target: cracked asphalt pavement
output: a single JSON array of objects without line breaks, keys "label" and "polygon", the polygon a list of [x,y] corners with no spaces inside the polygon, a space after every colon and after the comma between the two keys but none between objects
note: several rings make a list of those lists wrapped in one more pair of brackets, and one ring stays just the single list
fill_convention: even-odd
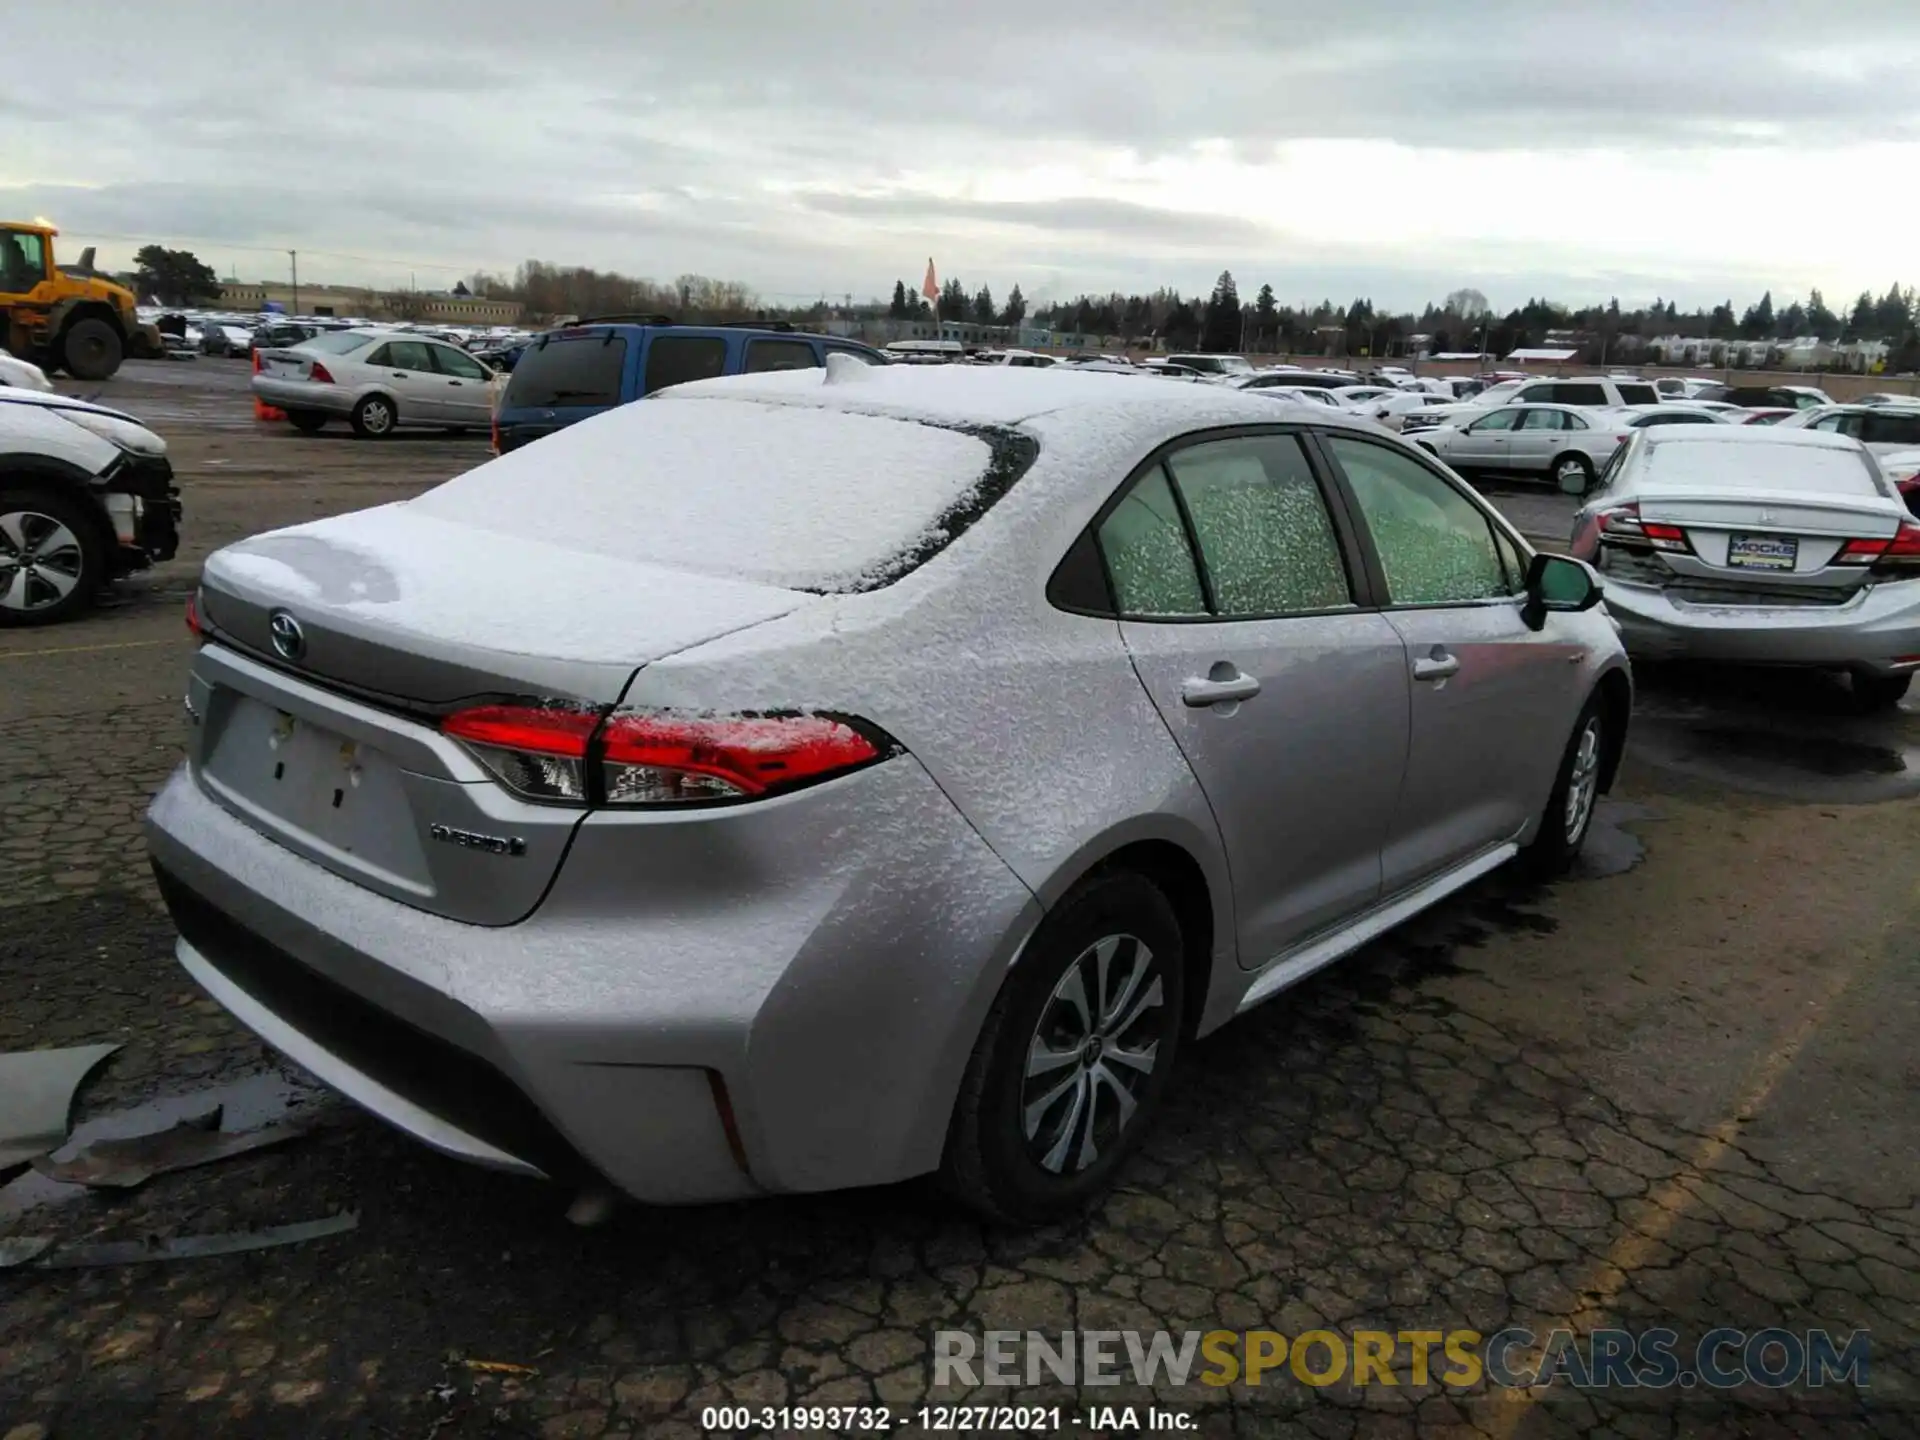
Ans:
[{"label": "cracked asphalt pavement", "polygon": [[[890,1405],[901,1415],[927,1401],[1160,1407],[1208,1434],[1337,1437],[1920,1435],[1920,976],[1920,711],[1852,718],[1825,682],[1736,672],[1646,671],[1627,762],[1582,871],[1547,888],[1496,875],[1184,1053],[1164,1117],[1112,1196],[1081,1220],[1031,1233],[997,1232],[955,1212],[928,1184],[686,1210],[621,1209],[599,1229],[569,1227],[565,1193],[446,1161],[315,1087],[236,1025],[177,968],[139,839],[142,810],[180,751],[185,597],[206,551],[250,531],[408,496],[485,458],[482,443],[433,437],[370,445],[252,424],[242,365],[130,365],[105,393],[169,435],[186,493],[186,552],[82,623],[0,635],[0,1050],[120,1042],[79,1095],[77,1122],[153,1129],[208,1096],[262,1123],[291,1111],[314,1125],[305,1139],[115,1193],[74,1193],[30,1175],[0,1190],[0,1234],[75,1242],[256,1229],[354,1210],[354,1232],[257,1254],[110,1268],[0,1273],[0,1440],[124,1436],[696,1436],[707,1406]],[[932,1389],[932,1335],[941,1330],[1549,1330],[1670,1326],[1689,1342],[1717,1326],[1872,1333],[1866,1387],[1497,1392],[1403,1385]],[[1558,498],[1534,494],[1525,529],[1552,527]]]}]

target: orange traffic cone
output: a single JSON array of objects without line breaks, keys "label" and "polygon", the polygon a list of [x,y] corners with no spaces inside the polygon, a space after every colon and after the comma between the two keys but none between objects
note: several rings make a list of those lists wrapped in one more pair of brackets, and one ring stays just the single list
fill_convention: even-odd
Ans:
[{"label": "orange traffic cone", "polygon": [[[282,421],[286,419],[285,411],[267,405],[256,395],[253,401],[255,420],[269,422]],[[259,374],[262,368],[258,349],[253,349],[252,354],[252,370],[254,374]]]}]

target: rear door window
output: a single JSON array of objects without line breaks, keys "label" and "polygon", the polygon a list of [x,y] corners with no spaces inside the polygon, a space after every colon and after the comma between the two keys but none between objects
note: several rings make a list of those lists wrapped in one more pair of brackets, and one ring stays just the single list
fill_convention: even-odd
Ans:
[{"label": "rear door window", "polygon": [[1634,405],[1660,403],[1660,394],[1652,384],[1620,382],[1617,386],[1623,404]]},{"label": "rear door window", "polygon": [[606,334],[547,340],[528,347],[516,362],[502,402],[503,408],[555,408],[581,406],[613,406],[622,402],[622,381],[627,355],[627,340],[620,335]]},{"label": "rear door window", "polygon": [[[1600,406],[1607,403],[1608,399],[1604,386],[1595,383],[1561,382],[1555,386],[1555,401],[1563,404]],[[1650,396],[1649,400],[1657,398]]]},{"label": "rear door window", "polygon": [[1125,617],[1185,617],[1206,615],[1207,609],[1188,535],[1164,468],[1157,466],[1139,479],[1099,526],[1098,541],[1107,566],[1118,611]]},{"label": "rear door window", "polygon": [[394,369],[419,373],[432,373],[435,369],[431,354],[431,347],[424,342],[395,340],[388,345],[386,364]]},{"label": "rear door window", "polygon": [[1175,453],[1167,462],[1186,506],[1212,591],[1215,613],[1223,617],[1255,618],[1317,612],[1351,606],[1354,600],[1336,532],[1300,442],[1291,434],[1237,438],[1198,444]]},{"label": "rear door window", "polygon": [[[744,371],[748,373],[756,373],[817,368],[822,364],[811,343],[798,340],[784,340],[754,339],[748,342]],[[655,340],[656,347],[662,342]]]},{"label": "rear door window", "polygon": [[642,395],[648,395],[672,385],[720,376],[726,373],[727,342],[723,337],[656,334],[647,348]]},{"label": "rear door window", "polygon": [[1564,427],[1564,418],[1561,412],[1550,409],[1538,409],[1525,412],[1518,428],[1527,431],[1561,431]]}]

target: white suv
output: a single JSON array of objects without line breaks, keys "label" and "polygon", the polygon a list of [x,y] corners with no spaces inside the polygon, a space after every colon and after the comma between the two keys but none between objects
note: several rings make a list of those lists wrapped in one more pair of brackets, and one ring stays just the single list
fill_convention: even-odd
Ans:
[{"label": "white suv", "polygon": [[1409,433],[1442,425],[1464,423],[1465,419],[1502,405],[1527,404],[1549,404],[1599,409],[1613,409],[1661,403],[1663,398],[1653,382],[1597,377],[1548,378],[1496,385],[1460,405],[1428,408],[1408,416],[1404,431]]}]

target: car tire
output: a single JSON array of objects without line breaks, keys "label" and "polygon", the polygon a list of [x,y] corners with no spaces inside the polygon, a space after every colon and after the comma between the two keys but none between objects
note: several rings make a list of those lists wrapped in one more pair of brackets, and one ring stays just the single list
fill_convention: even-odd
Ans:
[{"label": "car tire", "polygon": [[1551,878],[1565,873],[1575,861],[1588,833],[1598,804],[1600,783],[1609,744],[1608,719],[1597,695],[1590,699],[1575,723],[1534,838],[1520,853],[1522,869],[1537,878]]},{"label": "car tire", "polygon": [[76,320],[64,333],[61,346],[64,366],[77,380],[100,381],[111,377],[120,367],[124,350],[121,336],[111,324],[96,318]]},{"label": "car tire", "polygon": [[1911,674],[1881,675],[1857,671],[1850,675],[1850,687],[1853,707],[1857,713],[1868,714],[1892,708],[1908,693],[1913,678]]},{"label": "car tire", "polygon": [[290,410],[285,412],[289,423],[298,431],[309,434],[316,433],[325,427],[328,417],[322,412],[307,410]]},{"label": "car tire", "polygon": [[1576,452],[1568,452],[1556,457],[1549,470],[1548,478],[1558,486],[1564,473],[1575,473],[1581,478],[1583,485],[1590,488],[1594,475],[1593,463],[1586,455]]},{"label": "car tire", "polygon": [[940,1178],[950,1193],[991,1221],[1032,1225],[1073,1212],[1101,1193],[1151,1124],[1176,1057],[1184,1020],[1184,941],[1173,907],[1154,883],[1131,871],[1113,871],[1082,883],[1043,920],[989,1011],[969,1061],[949,1129]]},{"label": "car tire", "polygon": [[[92,606],[106,582],[108,554],[98,518],[82,499],[50,490],[12,489],[0,491],[0,629],[50,624],[70,619]],[[38,559],[34,574],[20,577],[21,540]],[[62,582],[68,588],[56,594]]]},{"label": "car tire", "polygon": [[351,413],[350,421],[355,434],[362,438],[384,439],[391,435],[397,423],[397,409],[393,400],[382,394],[368,395],[357,403]]}]

